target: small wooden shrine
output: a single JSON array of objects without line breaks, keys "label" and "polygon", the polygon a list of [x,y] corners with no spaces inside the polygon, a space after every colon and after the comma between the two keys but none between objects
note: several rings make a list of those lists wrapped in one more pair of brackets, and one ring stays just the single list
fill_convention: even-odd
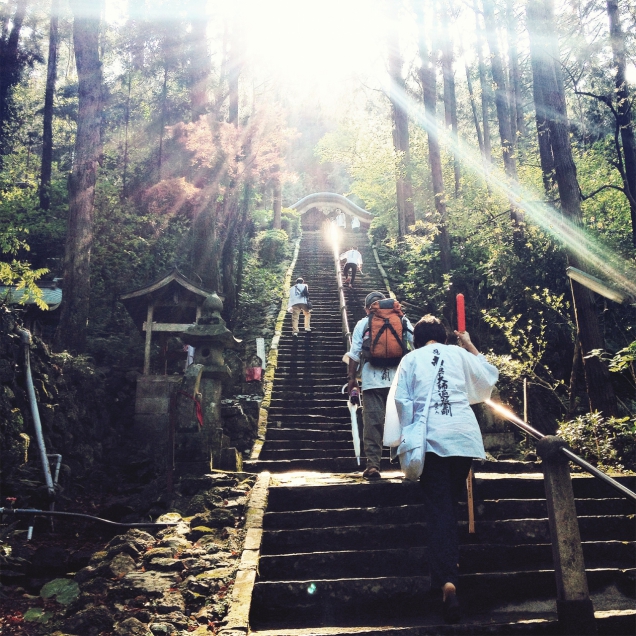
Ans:
[{"label": "small wooden shrine", "polygon": [[[151,370],[151,350],[153,335],[158,334],[160,342],[160,364],[161,374],[165,374],[167,359],[167,339],[169,335],[183,332],[197,321],[201,313],[201,307],[206,298],[213,292],[204,288],[185,277],[178,269],[174,268],[169,274],[156,281],[141,288],[122,295],[121,300],[138,328],[145,336],[144,375],[149,375]],[[182,356],[185,362],[186,357],[185,352]]]}]

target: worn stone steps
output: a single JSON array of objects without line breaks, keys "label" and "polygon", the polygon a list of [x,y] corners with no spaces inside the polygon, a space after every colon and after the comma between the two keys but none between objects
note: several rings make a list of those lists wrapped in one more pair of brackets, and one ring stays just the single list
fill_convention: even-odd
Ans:
[{"label": "worn stone steps", "polygon": [[[300,487],[279,486],[270,488],[268,507],[268,511],[298,510],[385,506],[409,505],[423,502],[423,497],[418,484],[392,478],[370,483],[339,483],[327,486],[321,485],[304,485]],[[545,499],[542,474],[524,474],[516,475],[492,473],[478,473],[474,480],[474,490],[477,501],[512,499]],[[615,491],[592,477],[574,475],[572,480],[575,498],[579,499],[600,498],[614,498]],[[618,477],[617,479],[628,487],[634,488],[634,477]]]},{"label": "worn stone steps", "polygon": [[[305,528],[290,530],[270,530],[263,538],[263,554],[280,554],[288,550],[308,552],[330,550],[335,551],[357,549],[377,549],[390,545],[397,547],[408,547],[422,545],[426,532],[426,522],[386,523],[379,524],[328,527],[318,528]],[[509,519],[492,521],[475,521],[476,534],[468,534],[467,522],[460,522],[460,541],[467,543],[499,543],[504,544],[545,543],[550,541],[550,537],[547,519]],[[596,517],[578,517],[582,540],[593,541],[605,540],[628,541],[633,540],[636,530],[636,526],[633,519],[628,519],[621,515]]]},{"label": "worn stone steps", "polygon": [[[295,581],[306,580],[313,581],[312,573],[319,571],[327,579],[348,578],[353,574],[362,577],[401,576],[416,576],[428,570],[428,548],[423,545],[403,548],[364,550],[325,551],[262,556],[259,563],[260,576],[271,581]],[[512,569],[516,571],[553,568],[551,544],[545,543],[508,545],[494,544],[465,544],[460,547],[461,568],[463,573],[495,572],[502,569]],[[584,557],[589,568],[594,569],[602,566],[619,568],[626,562],[636,559],[636,543],[619,541],[583,542]]]},{"label": "worn stone steps", "polygon": [[[527,620],[523,611],[511,612],[490,611],[486,614],[472,614],[463,618],[461,624],[449,625],[442,622],[439,614],[433,613],[429,616],[402,620],[398,617],[387,626],[386,621],[374,622],[370,617],[353,625],[348,624],[331,627],[294,627],[280,623],[273,629],[266,629],[250,632],[255,635],[262,636],[407,636],[501,635],[530,634],[541,636],[553,636],[561,633],[556,617],[556,609],[547,609],[542,612],[534,611],[531,619]],[[620,635],[630,636],[636,632],[636,609],[595,611],[597,627],[599,636]]]},{"label": "worn stone steps", "polygon": [[[280,529],[311,528],[375,524],[385,521],[402,524],[426,520],[426,509],[424,503],[398,506],[376,507],[358,507],[335,509],[318,509],[288,512],[268,512],[264,517],[264,527],[268,529]],[[545,500],[487,500],[479,502],[474,511],[475,519],[487,521],[503,519],[545,519],[547,515]],[[628,517],[632,512],[629,502],[624,499],[580,499],[575,501],[578,515],[587,517],[598,516],[619,516]],[[460,508],[465,509],[465,501]]]},{"label": "worn stone steps", "polygon": [[[437,594],[431,594],[429,576],[385,576],[368,578],[324,579],[313,582],[303,581],[267,582],[256,586],[252,600],[254,610],[259,611],[260,625],[265,626],[269,620],[279,621],[285,616],[297,624],[305,623],[311,625],[317,622],[332,624],[344,623],[348,625],[353,617],[363,620],[367,616],[381,616],[388,622],[395,618],[417,617],[438,611],[439,601]],[[530,596],[536,601],[548,601],[556,597],[556,584],[553,570],[543,570],[469,574],[460,575],[463,611],[467,613],[495,609],[501,605],[524,601]],[[628,573],[615,568],[588,570],[588,584],[592,593],[601,591],[609,586],[620,584],[621,578],[629,580]],[[302,606],[302,615],[297,613]]]}]

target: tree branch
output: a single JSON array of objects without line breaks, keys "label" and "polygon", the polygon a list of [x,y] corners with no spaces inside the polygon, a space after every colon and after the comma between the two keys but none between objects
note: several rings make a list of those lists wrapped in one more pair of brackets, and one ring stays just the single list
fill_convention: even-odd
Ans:
[{"label": "tree branch", "polygon": [[584,201],[592,198],[602,191],[606,189],[614,189],[619,191],[625,194],[625,189],[619,186],[614,185],[610,184],[606,184],[587,195],[583,195],[581,192],[581,200]]}]

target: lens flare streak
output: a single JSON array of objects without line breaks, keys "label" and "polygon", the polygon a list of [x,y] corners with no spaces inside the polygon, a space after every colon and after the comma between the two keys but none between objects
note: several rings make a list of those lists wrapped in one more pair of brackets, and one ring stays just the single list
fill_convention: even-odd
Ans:
[{"label": "lens flare streak", "polygon": [[511,179],[496,165],[485,166],[482,156],[462,141],[454,138],[438,125],[437,121],[426,114],[423,105],[412,98],[388,77],[384,76],[381,80],[384,92],[398,103],[408,114],[410,119],[437,139],[441,145],[456,156],[467,169],[483,178],[494,190],[507,197],[511,203],[525,212],[531,220],[549,234],[559,243],[591,268],[601,273],[609,280],[632,295],[636,295],[636,271],[629,262],[617,255],[609,248],[601,245],[582,228],[566,218],[559,212],[539,200],[540,194],[531,191],[516,181]]}]

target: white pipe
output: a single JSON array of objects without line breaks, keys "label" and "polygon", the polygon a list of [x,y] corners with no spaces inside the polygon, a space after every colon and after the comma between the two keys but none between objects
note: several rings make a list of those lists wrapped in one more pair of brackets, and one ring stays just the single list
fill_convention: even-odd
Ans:
[{"label": "white pipe", "polygon": [[55,495],[55,489],[46,450],[33,382],[32,377],[30,363],[30,353],[31,335],[29,331],[17,327],[16,330],[19,334],[24,347],[25,367],[27,390],[33,422],[46,484],[51,500],[53,500]]}]

